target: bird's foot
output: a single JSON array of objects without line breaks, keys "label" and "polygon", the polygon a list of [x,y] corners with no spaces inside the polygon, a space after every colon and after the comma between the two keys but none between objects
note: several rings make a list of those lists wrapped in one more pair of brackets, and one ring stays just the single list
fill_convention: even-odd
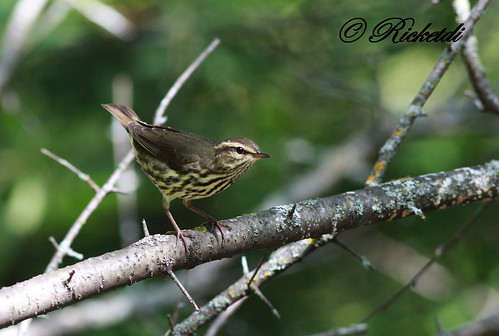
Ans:
[{"label": "bird's foot", "polygon": [[219,222],[214,218],[210,218],[209,220],[208,218],[208,222],[201,224],[206,227],[209,226],[210,226],[213,231],[214,226],[219,231],[221,236],[222,242],[224,242],[224,234],[222,230],[222,227],[224,227],[228,228],[229,226],[230,225],[222,224]]},{"label": "bird's foot", "polygon": [[184,246],[185,253],[187,254],[188,253],[187,246],[188,248],[187,243],[185,239],[185,237],[189,238],[193,238],[193,235],[189,234],[190,233],[185,233],[180,230],[175,230],[177,231],[168,231],[164,234],[171,235],[175,235],[176,237],[176,242],[175,247],[177,247],[179,239],[180,240],[181,240]]}]

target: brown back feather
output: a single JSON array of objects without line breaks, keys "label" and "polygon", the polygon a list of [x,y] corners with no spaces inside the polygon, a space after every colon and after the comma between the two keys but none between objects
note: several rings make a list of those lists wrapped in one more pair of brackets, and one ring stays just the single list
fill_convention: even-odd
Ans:
[{"label": "brown back feather", "polygon": [[124,105],[119,105],[107,104],[102,106],[109,111],[112,115],[116,117],[131,136],[135,149],[140,153],[146,153],[161,161],[165,162],[170,168],[177,171],[182,170],[182,167],[187,164],[200,161],[201,166],[208,164],[205,159],[213,157],[215,141],[205,137],[185,131],[176,129],[169,127],[164,127],[148,124],[140,120],[135,112],[130,108]]}]

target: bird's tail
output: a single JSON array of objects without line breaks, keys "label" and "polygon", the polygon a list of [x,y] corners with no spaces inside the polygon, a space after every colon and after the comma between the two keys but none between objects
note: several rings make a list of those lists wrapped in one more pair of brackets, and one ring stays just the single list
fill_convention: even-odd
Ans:
[{"label": "bird's tail", "polygon": [[140,123],[140,120],[135,112],[129,107],[125,105],[117,104],[102,104],[102,108],[103,107],[113,115],[122,125],[126,129],[128,128],[128,124],[131,122],[135,122],[139,121]]}]

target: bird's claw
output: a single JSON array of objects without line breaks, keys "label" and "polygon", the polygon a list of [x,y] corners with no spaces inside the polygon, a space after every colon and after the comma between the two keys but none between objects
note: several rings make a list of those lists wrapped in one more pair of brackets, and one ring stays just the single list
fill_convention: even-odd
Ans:
[{"label": "bird's claw", "polygon": [[224,234],[222,230],[222,227],[229,227],[228,225],[219,223],[217,220],[213,219],[209,219],[208,222],[201,224],[204,226],[211,226],[212,230],[215,226],[220,233],[222,240],[223,243],[224,239]]},{"label": "bird's claw", "polygon": [[168,231],[164,234],[170,235],[174,235],[176,236],[176,240],[175,247],[177,247],[179,239],[181,240],[184,246],[185,253],[187,254],[188,252],[187,245],[186,241],[184,237],[191,238],[195,237],[193,235],[188,233],[184,233],[180,230],[176,230],[178,231]]}]

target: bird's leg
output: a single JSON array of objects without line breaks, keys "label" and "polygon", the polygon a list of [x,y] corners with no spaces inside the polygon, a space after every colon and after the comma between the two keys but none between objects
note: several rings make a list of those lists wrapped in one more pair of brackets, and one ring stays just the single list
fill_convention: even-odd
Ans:
[{"label": "bird's leg", "polygon": [[175,232],[168,232],[165,234],[175,234],[176,236],[176,247],[179,239],[183,242],[185,252],[187,255],[187,246],[185,238],[184,239],[185,236],[190,237],[190,235],[188,234],[184,234],[176,223],[168,207],[164,207],[164,210],[166,214],[173,226],[175,230]]},{"label": "bird's leg", "polygon": [[222,241],[224,241],[224,235],[222,229],[222,225],[213,217],[192,205],[190,200],[186,199],[183,199],[183,203],[185,207],[194,212],[198,214],[208,220],[208,222],[204,224],[212,225],[210,226],[215,226],[217,228],[221,235]]}]

